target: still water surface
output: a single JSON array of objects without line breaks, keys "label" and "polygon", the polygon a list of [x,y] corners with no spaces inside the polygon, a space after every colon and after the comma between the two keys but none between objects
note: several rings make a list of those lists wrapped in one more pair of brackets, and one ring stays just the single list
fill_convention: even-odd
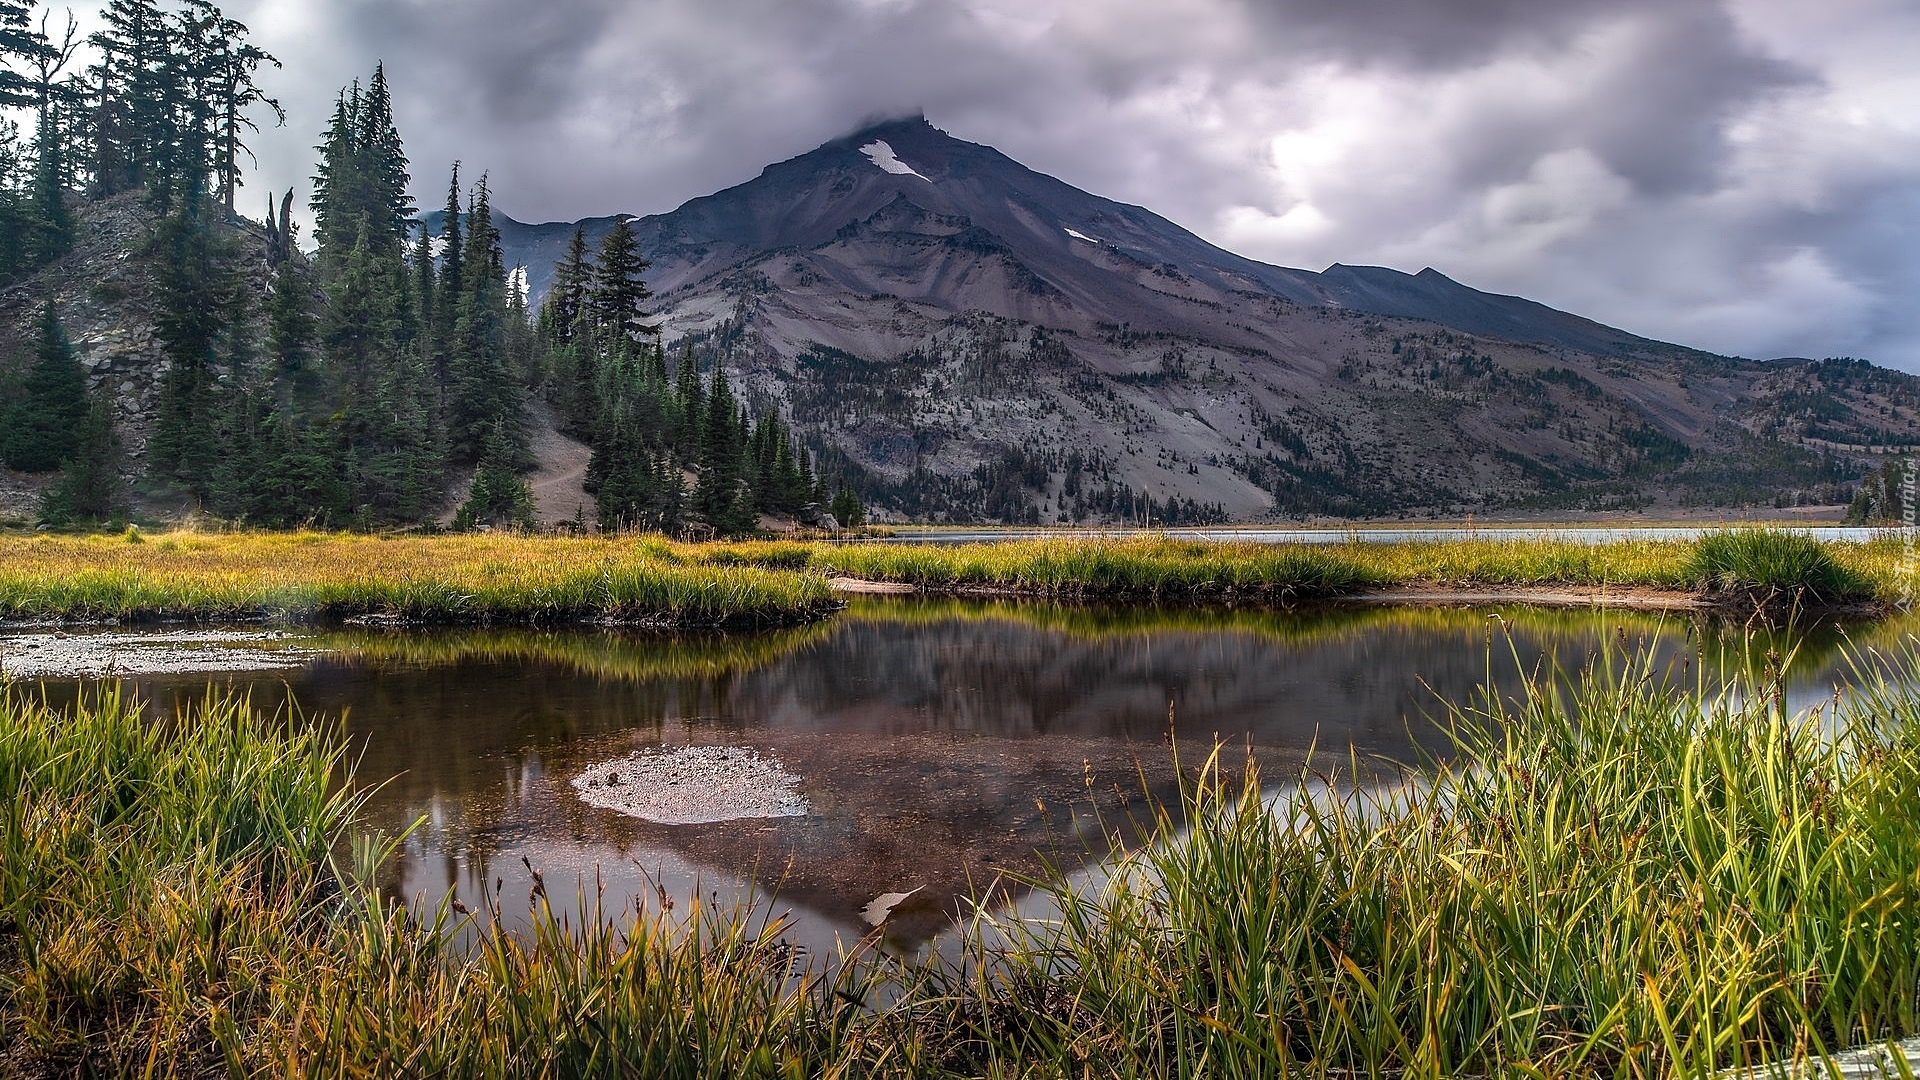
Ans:
[{"label": "still water surface", "polygon": [[[1741,637],[1681,618],[1634,613],[1516,608],[1338,609],[1272,612],[1095,608],[886,597],[860,601],[828,624],[767,634],[693,637],[570,632],[319,633],[296,643],[325,653],[293,671],[223,677],[270,706],[291,697],[307,715],[345,716],[364,782],[387,781],[372,798],[373,820],[394,833],[421,817],[387,883],[394,896],[438,898],[450,887],[471,901],[499,888],[507,913],[525,912],[531,862],[557,898],[604,884],[608,909],[693,889],[764,900],[772,892],[798,919],[797,937],[819,951],[867,931],[855,913],[878,893],[920,888],[886,926],[893,945],[911,949],[949,926],[961,903],[1007,871],[1035,873],[1043,851],[1067,869],[1098,856],[1100,831],[1175,795],[1173,748],[1191,763],[1220,739],[1282,779],[1309,759],[1342,772],[1354,758],[1405,762],[1446,751],[1438,698],[1465,701],[1490,678],[1506,693],[1544,663],[1578,668],[1606,644],[1646,644],[1719,672],[1739,662]],[[661,826],[584,804],[569,785],[586,765],[638,749],[702,744],[742,745],[777,758],[801,778],[809,816]],[[1799,634],[1790,693],[1803,706],[1827,697],[1846,670],[1842,633],[1861,645],[1889,646],[1912,628],[1891,622]],[[163,711],[205,690],[206,675],[130,680]],[[1755,654],[1790,644],[1777,636],[1749,644]]]}]

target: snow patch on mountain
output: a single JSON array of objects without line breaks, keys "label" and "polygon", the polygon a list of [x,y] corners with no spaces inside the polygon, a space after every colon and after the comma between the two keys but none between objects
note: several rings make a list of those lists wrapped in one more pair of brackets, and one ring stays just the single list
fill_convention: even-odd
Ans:
[{"label": "snow patch on mountain", "polygon": [[865,155],[878,167],[888,173],[896,175],[912,175],[931,182],[930,178],[919,173],[906,163],[899,159],[890,144],[883,140],[877,140],[860,147],[860,152]]},{"label": "snow patch on mountain", "polygon": [[1080,232],[1071,228],[1065,228],[1066,234],[1073,238],[1091,243],[1098,244],[1102,242],[1098,239]]}]

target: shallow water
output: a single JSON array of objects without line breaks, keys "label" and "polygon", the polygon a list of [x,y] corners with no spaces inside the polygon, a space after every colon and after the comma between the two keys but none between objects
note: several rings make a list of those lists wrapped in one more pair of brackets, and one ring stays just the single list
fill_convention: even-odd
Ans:
[{"label": "shallow water", "polygon": [[[867,931],[856,913],[878,894],[921,889],[895,911],[886,928],[892,945],[910,949],[950,926],[963,897],[980,893],[1002,872],[1037,873],[1045,856],[1067,870],[1098,857],[1103,834],[1177,793],[1172,753],[1192,763],[1220,740],[1236,764],[1251,752],[1272,779],[1289,777],[1310,756],[1321,771],[1345,773],[1351,763],[1446,753],[1439,698],[1465,702],[1488,679],[1510,694],[1524,671],[1583,665],[1603,644],[1653,644],[1673,660],[1722,671],[1796,646],[1790,696],[1800,706],[1827,698],[1847,667],[1836,628],[1750,641],[1680,618],[1639,613],[1498,608],[1339,609],[1280,612],[1100,608],[890,597],[861,600],[828,624],[759,635],[665,637],[582,632],[315,633],[288,637],[300,666],[255,674],[140,676],[126,680],[165,711],[216,683],[248,687],[262,705],[294,700],[307,715],[345,716],[364,782],[382,782],[369,807],[376,824],[396,833],[421,817],[386,885],[396,897],[437,899],[451,886],[471,902],[497,889],[509,919],[527,910],[530,866],[541,870],[554,899],[599,895],[608,910],[701,893],[766,899],[796,912],[795,938],[821,952]],[[661,826],[587,804],[570,784],[591,763],[681,744],[742,746],[776,759],[799,778],[807,815]],[[1886,622],[1847,628],[1858,646],[1888,645],[1912,627]],[[49,682],[55,695],[72,695],[78,682]]]},{"label": "shallow water", "polygon": [[[893,543],[954,545],[1040,539],[1166,537],[1173,539],[1273,544],[1450,542],[1469,541],[1522,541],[1543,540],[1595,545],[1631,541],[1694,541],[1704,535],[1729,528],[1748,527],[1736,522],[1724,524],[1643,526],[1506,525],[1467,527],[1442,526],[1253,528],[1176,527],[1163,529],[1105,528],[997,529],[931,528],[905,530],[882,540]],[[1806,526],[1765,526],[1826,541],[1864,542],[1902,534],[1898,528],[1820,525]]]}]

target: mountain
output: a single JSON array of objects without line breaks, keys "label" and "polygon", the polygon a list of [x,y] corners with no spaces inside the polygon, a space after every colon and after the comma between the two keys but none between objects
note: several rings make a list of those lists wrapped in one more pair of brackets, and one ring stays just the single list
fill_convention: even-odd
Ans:
[{"label": "mountain", "polygon": [[[636,222],[668,348],[693,347],[703,364],[724,363],[758,406],[778,408],[826,459],[894,517],[1044,521],[1127,517],[1150,495],[1158,517],[1226,519],[1618,508],[1650,505],[1836,503],[1882,452],[1920,442],[1920,380],[1855,361],[1745,361],[1649,340],[1527,300],[1475,291],[1438,273],[1336,265],[1321,273],[1271,266],[1224,251],[1148,210],[1094,196],[914,117],[875,125],[765,169],[756,179]],[[524,264],[536,302],[577,224],[500,223],[508,261]],[[615,219],[577,222],[595,242]]]}]

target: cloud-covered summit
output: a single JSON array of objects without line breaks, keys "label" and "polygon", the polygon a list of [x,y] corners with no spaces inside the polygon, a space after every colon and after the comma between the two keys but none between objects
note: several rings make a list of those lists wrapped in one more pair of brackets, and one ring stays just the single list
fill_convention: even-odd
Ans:
[{"label": "cloud-covered summit", "polygon": [[1430,265],[1479,288],[1522,294],[1647,335],[1746,356],[1852,354],[1920,370],[1920,123],[1920,7],[1898,0],[1372,0],[485,0],[231,0],[227,7],[289,64],[273,84],[290,109],[289,127],[260,139],[265,185],[302,184],[335,89],[386,60],[423,203],[437,207],[451,160],[491,173],[500,206],[524,221],[660,211],[740,181],[877,116],[924,112],[942,127],[1099,194],[1151,208],[1232,250],[1281,265],[1377,263],[1414,271]]}]

